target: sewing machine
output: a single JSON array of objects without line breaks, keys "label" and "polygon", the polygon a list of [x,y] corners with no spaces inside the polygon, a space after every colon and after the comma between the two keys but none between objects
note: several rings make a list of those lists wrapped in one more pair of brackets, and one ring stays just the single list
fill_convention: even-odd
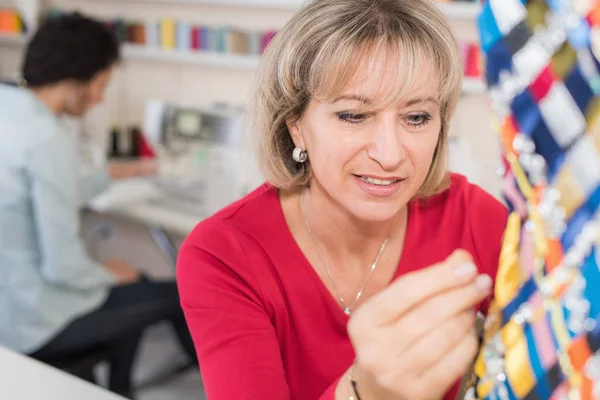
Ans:
[{"label": "sewing machine", "polygon": [[185,211],[209,215],[241,197],[249,191],[244,172],[244,157],[241,150],[243,110],[224,106],[202,107],[193,107],[158,101],[149,101],[146,108],[143,131],[149,141],[157,151],[160,161],[160,171],[154,182],[164,195],[151,200],[167,207]]}]

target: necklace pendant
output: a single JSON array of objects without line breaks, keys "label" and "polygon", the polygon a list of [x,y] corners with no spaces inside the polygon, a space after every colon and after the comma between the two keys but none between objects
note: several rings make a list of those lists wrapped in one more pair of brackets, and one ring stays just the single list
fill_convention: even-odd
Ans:
[{"label": "necklace pendant", "polygon": [[351,308],[349,307],[345,307],[344,309],[344,313],[348,316],[350,316],[351,312]]}]

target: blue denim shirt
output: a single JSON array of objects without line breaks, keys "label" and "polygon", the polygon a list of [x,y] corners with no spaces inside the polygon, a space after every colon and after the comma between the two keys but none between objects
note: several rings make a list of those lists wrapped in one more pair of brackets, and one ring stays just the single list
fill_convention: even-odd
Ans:
[{"label": "blue denim shirt", "polygon": [[115,280],[103,267],[88,256],[80,236],[80,210],[82,205],[108,184],[108,175],[103,171],[85,171],[72,142],[62,128],[58,118],[27,89],[0,85],[0,345],[25,353],[35,351],[51,339],[73,319],[100,306],[104,301]]}]

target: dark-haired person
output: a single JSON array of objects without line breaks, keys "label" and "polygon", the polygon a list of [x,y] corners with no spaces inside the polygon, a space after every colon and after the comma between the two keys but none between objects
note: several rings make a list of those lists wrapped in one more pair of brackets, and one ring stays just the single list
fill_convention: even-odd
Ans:
[{"label": "dark-haired person", "polygon": [[94,105],[102,100],[103,92],[119,59],[119,47],[113,36],[99,22],[77,14],[69,14],[49,20],[43,24],[28,45],[23,67],[24,87],[0,85],[0,345],[45,360],[79,352],[97,345],[120,343],[121,353],[111,360],[110,389],[123,395],[132,396],[130,376],[139,336],[147,326],[162,320],[171,320],[184,348],[191,356],[194,352],[180,306],[175,282],[154,282],[140,276],[136,269],[119,260],[101,264],[89,258],[79,236],[79,212],[82,200],[91,193],[104,187],[109,181],[107,171],[82,177],[75,149],[59,121],[60,115],[82,116]]}]

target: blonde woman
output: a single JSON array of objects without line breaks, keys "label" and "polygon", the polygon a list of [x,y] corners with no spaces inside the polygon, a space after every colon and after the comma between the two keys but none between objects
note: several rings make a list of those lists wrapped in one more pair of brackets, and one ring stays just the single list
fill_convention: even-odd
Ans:
[{"label": "blonde woman", "polygon": [[200,224],[185,241],[179,259],[178,280],[182,304],[195,342],[208,400],[235,399],[454,399],[460,378],[474,357],[478,343],[473,332],[474,312],[485,309],[495,274],[507,212],[503,205],[461,176],[448,174],[446,167],[449,123],[461,90],[462,66],[458,45],[448,24],[433,1],[424,0],[314,0],[306,4],[278,34],[263,57],[255,98],[253,131],[260,146],[260,158],[268,183]]}]

